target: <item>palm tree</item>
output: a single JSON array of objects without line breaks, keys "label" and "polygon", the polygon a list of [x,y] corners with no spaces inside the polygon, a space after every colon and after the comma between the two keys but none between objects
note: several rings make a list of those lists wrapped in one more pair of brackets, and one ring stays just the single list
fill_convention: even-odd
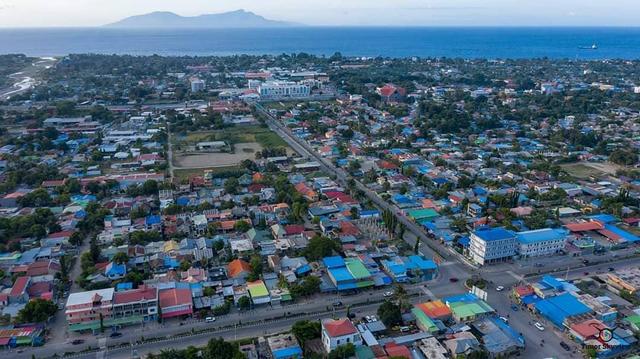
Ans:
[{"label": "palm tree", "polygon": [[409,308],[408,294],[405,288],[400,284],[398,284],[394,290],[393,296],[392,297],[393,299],[400,308],[403,311]]}]

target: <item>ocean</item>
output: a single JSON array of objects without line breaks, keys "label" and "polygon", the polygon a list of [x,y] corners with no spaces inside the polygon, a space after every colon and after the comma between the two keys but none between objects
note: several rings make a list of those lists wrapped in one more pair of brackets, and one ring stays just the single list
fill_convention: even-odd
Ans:
[{"label": "ocean", "polygon": [[[75,53],[127,54],[138,55],[210,55],[306,53],[318,55],[331,55],[336,52],[350,56],[491,58],[535,58],[600,59],[640,59],[640,28],[587,28],[539,28],[459,27],[455,28],[439,27],[297,27],[292,28],[244,29],[193,29],[171,30],[157,29],[149,30],[90,28],[0,29],[0,53],[22,53],[32,56],[57,56]],[[597,45],[597,50],[581,49],[593,44]]]}]

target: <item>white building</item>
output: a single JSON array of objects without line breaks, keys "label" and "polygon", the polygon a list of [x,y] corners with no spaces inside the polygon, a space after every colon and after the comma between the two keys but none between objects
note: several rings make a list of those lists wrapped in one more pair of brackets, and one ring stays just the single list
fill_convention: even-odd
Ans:
[{"label": "white building", "polygon": [[516,237],[514,233],[503,228],[490,228],[478,230],[472,233],[470,237],[470,254],[473,261],[481,265],[506,261],[510,259],[516,254],[517,244]]},{"label": "white building", "polygon": [[340,346],[352,343],[356,346],[362,345],[362,337],[356,328],[349,319],[345,318],[336,320],[332,319],[325,319],[321,321],[322,329],[322,343],[327,353],[328,353]]},{"label": "white building", "polygon": [[294,97],[298,98],[303,97],[309,97],[311,88],[307,85],[294,82],[284,81],[268,81],[263,83],[257,88],[259,95],[263,98],[273,98]]},{"label": "white building", "polygon": [[518,249],[519,255],[524,258],[551,255],[565,249],[567,237],[565,232],[559,229],[545,228],[546,229],[541,229],[522,232],[517,233]]},{"label": "white building", "polygon": [[191,91],[193,92],[197,92],[204,91],[206,86],[206,85],[205,81],[197,78],[191,80]]}]

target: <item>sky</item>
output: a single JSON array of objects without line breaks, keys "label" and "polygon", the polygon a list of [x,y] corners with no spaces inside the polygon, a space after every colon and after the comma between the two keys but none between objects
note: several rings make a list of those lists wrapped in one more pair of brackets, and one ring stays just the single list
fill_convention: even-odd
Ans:
[{"label": "sky", "polygon": [[117,21],[128,16],[137,15],[155,11],[171,11],[184,16],[190,16],[244,9],[274,20],[290,21],[310,25],[333,26],[492,26],[639,26],[640,0],[0,0],[0,27],[98,26]]}]

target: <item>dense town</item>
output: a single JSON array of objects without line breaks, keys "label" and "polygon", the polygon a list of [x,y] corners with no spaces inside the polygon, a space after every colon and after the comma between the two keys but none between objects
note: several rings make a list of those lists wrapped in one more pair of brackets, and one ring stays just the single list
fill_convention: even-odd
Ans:
[{"label": "dense town", "polygon": [[[54,59],[53,65],[39,70],[33,86],[0,99],[0,355],[11,357],[216,358],[533,358],[638,358],[640,331],[640,61],[399,59],[342,57],[338,52],[329,58],[300,54],[273,56],[194,57],[74,55]],[[8,54],[0,58],[9,73],[39,60]]]}]

